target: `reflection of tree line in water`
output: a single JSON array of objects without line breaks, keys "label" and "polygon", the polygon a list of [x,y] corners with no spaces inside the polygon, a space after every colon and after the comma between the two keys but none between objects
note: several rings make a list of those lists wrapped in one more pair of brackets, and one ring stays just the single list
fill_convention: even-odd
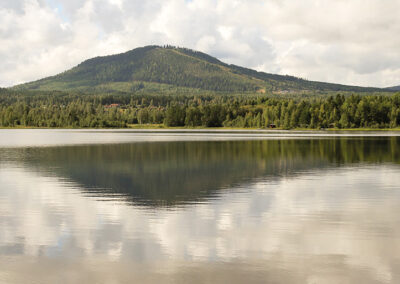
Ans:
[{"label": "reflection of tree line in water", "polygon": [[365,138],[355,138],[280,140],[202,142],[162,142],[108,145],[98,145],[23,149],[14,151],[24,151],[15,156],[24,157],[25,162],[41,171],[54,171],[58,175],[71,179],[84,186],[87,190],[105,188],[106,192],[123,194],[145,204],[160,205],[169,205],[211,196],[217,192],[216,190],[262,177],[294,175],[302,171],[325,168],[354,163],[400,163],[400,139],[394,137],[382,138]]}]

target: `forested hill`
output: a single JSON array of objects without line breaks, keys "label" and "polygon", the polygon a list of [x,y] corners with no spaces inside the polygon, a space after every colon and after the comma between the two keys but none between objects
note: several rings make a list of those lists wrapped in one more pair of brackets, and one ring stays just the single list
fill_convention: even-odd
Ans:
[{"label": "forested hill", "polygon": [[400,91],[400,85],[398,86],[396,86],[388,88],[387,89],[394,91]]},{"label": "forested hill", "polygon": [[304,80],[296,77],[270,74],[232,65],[225,64],[216,58],[203,53],[184,48],[152,46],[146,46],[120,54],[95,58],[87,60],[75,67],[58,75],[14,87],[18,90],[42,90],[50,91],[54,90],[67,91],[100,92],[121,92],[131,93],[143,89],[149,88],[160,92],[172,86],[190,92],[194,90],[204,90],[216,92],[235,93],[252,93],[314,91],[344,91],[367,92],[384,91],[380,89],[349,86]]}]

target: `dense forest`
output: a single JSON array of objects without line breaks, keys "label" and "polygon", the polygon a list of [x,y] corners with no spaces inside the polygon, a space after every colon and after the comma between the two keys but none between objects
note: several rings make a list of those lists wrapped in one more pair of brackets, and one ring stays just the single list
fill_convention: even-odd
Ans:
[{"label": "dense forest", "polygon": [[75,67],[60,74],[33,82],[17,86],[13,89],[24,90],[57,91],[78,91],[92,93],[97,93],[106,91],[115,93],[122,92],[128,94],[143,89],[155,88],[164,94],[164,89],[172,86],[179,89],[184,88],[189,92],[206,91],[229,93],[281,93],[305,91],[310,92],[332,91],[349,92],[389,92],[395,90],[351,86],[306,80],[292,76],[266,73],[222,62],[216,58],[204,53],[185,48],[181,48],[170,46],[146,46],[119,54],[92,58],[85,61]]},{"label": "dense forest", "polygon": [[400,126],[400,94],[395,94],[395,89],[382,89],[340,85],[306,80],[292,76],[285,76],[260,72],[239,66],[227,64],[207,54],[189,49],[170,46],[147,46],[119,54],[89,59],[73,68],[58,75],[6,89],[0,89],[0,127],[54,127],[77,128],[174,127],[209,127],[303,129],[338,128],[395,128]]},{"label": "dense forest", "polygon": [[274,127],[282,129],[305,128],[313,129],[328,128],[395,128],[400,126],[400,93],[392,95],[362,95],[358,94],[346,95],[338,94],[327,97],[294,97],[290,98],[265,95],[204,95],[140,95],[136,94],[126,95],[86,95],[78,93],[46,92],[30,93],[11,92],[3,89],[0,93],[0,127],[55,127],[78,128],[128,127],[136,125],[149,126],[153,124],[159,127],[218,127],[263,128]]}]

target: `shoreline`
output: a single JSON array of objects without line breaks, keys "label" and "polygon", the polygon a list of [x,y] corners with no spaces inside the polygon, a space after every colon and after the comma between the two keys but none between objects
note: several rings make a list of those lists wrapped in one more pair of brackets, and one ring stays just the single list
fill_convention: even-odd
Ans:
[{"label": "shoreline", "polygon": [[178,127],[154,126],[146,125],[148,126],[138,126],[122,128],[112,128],[110,127],[104,128],[66,127],[0,127],[0,130],[33,130],[38,129],[49,130],[141,130],[146,131],[151,130],[174,131],[172,130],[181,131],[210,131],[214,132],[225,131],[240,131],[263,132],[299,132],[297,131],[306,132],[331,132],[352,131],[356,132],[360,131],[373,132],[379,132],[400,131],[400,127],[396,128],[342,128],[344,129],[334,128],[319,129],[301,128],[286,129],[280,128],[243,128],[221,127]]}]

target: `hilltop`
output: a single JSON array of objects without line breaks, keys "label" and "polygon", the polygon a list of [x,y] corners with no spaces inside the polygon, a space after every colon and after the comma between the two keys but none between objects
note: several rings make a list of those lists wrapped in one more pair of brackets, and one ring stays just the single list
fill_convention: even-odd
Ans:
[{"label": "hilltop", "polygon": [[85,61],[71,69],[55,76],[49,77],[36,81],[16,86],[12,89],[23,90],[60,91],[105,92],[125,92],[130,93],[145,89],[151,89],[161,91],[173,87],[189,92],[203,90],[215,92],[234,93],[251,93],[317,91],[341,91],[368,92],[383,91],[383,89],[351,86],[304,80],[293,76],[287,76],[265,73],[234,65],[224,63],[216,58],[204,53],[188,49],[168,46],[146,46],[123,53],[109,56],[96,57]]}]

